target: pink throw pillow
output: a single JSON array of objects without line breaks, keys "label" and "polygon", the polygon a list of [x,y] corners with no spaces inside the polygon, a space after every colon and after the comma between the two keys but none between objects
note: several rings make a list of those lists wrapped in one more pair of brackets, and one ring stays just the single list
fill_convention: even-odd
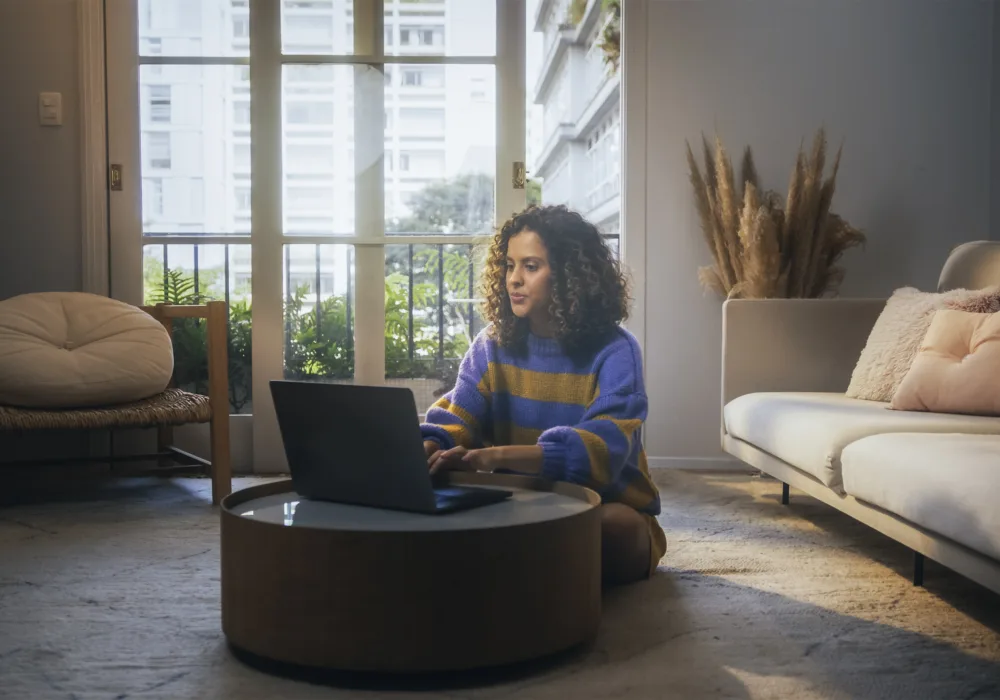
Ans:
[{"label": "pink throw pillow", "polygon": [[891,409],[979,415],[1000,416],[1000,313],[977,313],[953,310],[939,310],[934,313],[929,329],[911,366],[892,399]]}]

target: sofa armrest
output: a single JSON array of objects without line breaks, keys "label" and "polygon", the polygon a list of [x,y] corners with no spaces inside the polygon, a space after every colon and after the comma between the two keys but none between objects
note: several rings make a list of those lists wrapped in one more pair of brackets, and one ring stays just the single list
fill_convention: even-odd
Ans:
[{"label": "sofa armrest", "polygon": [[722,406],[741,395],[761,391],[843,392],[847,389],[852,373],[875,322],[885,306],[886,299],[768,299],[764,300],[727,300],[723,306],[722,378]]}]

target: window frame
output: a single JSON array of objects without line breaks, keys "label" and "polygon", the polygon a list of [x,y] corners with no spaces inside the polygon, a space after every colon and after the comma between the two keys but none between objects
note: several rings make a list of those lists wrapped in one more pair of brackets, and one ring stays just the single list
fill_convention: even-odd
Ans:
[{"label": "window frame", "polygon": [[[268,383],[283,376],[283,336],[272,331],[282,328],[283,247],[287,244],[344,244],[353,246],[356,272],[355,383],[380,385],[385,382],[384,311],[384,246],[418,242],[422,244],[484,244],[489,235],[386,235],[383,214],[387,204],[384,189],[384,157],[358,168],[355,183],[356,220],[353,235],[290,236],[283,231],[281,158],[282,134],[282,67],[297,64],[345,64],[386,70],[400,64],[487,64],[496,66],[496,99],[495,224],[525,206],[526,190],[514,183],[515,163],[525,161],[525,0],[496,0],[496,56],[458,56],[415,54],[397,55],[404,42],[398,41],[392,53],[383,46],[385,31],[382,0],[354,0],[354,45],[351,54],[306,55],[282,52],[280,0],[253,0],[249,3],[251,56],[172,57],[139,55],[136,0],[105,0],[103,10],[107,54],[117,58],[106,64],[108,163],[121,164],[126,177],[109,199],[110,294],[132,304],[142,304],[142,250],[149,237],[142,234],[140,128],[138,117],[138,64],[250,65],[251,116],[252,224],[249,237],[244,234],[172,236],[170,242],[204,244],[251,244],[253,313],[254,472],[261,473],[287,470]],[[355,110],[355,153],[363,152],[362,143],[376,144],[384,152],[384,128],[359,117]],[[367,96],[366,108],[383,115],[385,105],[384,85],[379,80],[378,91]],[[99,0],[79,0],[87,5]]]}]

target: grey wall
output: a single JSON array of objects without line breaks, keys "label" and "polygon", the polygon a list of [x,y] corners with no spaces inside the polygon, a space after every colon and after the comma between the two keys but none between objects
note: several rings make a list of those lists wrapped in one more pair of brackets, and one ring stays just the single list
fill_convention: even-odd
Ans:
[{"label": "grey wall", "polygon": [[[3,104],[0,114],[0,233],[0,299],[22,293],[48,290],[71,291],[81,288],[79,77],[77,66],[77,0],[0,0],[0,94]],[[62,92],[63,127],[39,127],[37,106],[38,92]]]},{"label": "grey wall", "polygon": [[993,84],[993,2],[989,0],[712,0],[701,2],[650,0],[648,20],[647,85],[632,88],[647,90],[646,333],[647,382],[650,394],[648,450],[654,464],[665,466],[712,465],[719,457],[721,300],[699,288],[696,269],[710,262],[695,213],[684,153],[685,139],[699,144],[700,134],[720,134],[735,160],[747,144],[752,146],[764,186],[785,193],[791,166],[801,139],[808,145],[816,128],[823,124],[834,149],[843,140],[845,148],[832,209],[869,234],[867,250],[848,254],[843,296],[885,296],[903,284],[932,289],[947,251],[961,241],[990,237],[991,172],[991,96]]},{"label": "grey wall", "polygon": [[[0,161],[0,299],[35,291],[73,291],[81,289],[80,158],[77,0],[0,0]],[[0,434],[0,461],[79,455],[85,447],[86,435],[77,432],[43,435],[28,434],[23,437]],[[43,127],[38,124],[38,92],[62,92],[63,127]]]}]

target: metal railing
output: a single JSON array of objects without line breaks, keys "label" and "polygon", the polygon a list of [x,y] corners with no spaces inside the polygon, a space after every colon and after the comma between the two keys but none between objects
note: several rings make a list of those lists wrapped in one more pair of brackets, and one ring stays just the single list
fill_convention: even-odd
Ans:
[{"label": "metal railing", "polygon": [[[411,369],[418,363],[427,362],[430,377],[431,367],[442,362],[462,359],[448,355],[449,340],[464,333],[470,341],[481,329],[482,321],[475,312],[480,300],[475,294],[477,262],[472,244],[422,244],[418,242],[394,243],[389,239],[386,244],[385,276],[402,277],[405,283],[405,357],[387,357],[387,361],[408,360]],[[346,317],[346,337],[352,357],[354,349],[354,295],[355,271],[353,246],[333,243],[287,244],[284,249],[286,357],[290,355],[294,319],[287,311],[300,301],[300,314],[313,313],[316,332],[315,344],[323,344],[324,303],[334,297],[343,297]],[[249,249],[249,244],[200,244],[158,242],[145,244],[144,259],[157,250],[162,266],[162,289],[146,287],[146,302],[223,299],[231,310],[234,301],[251,303],[250,289],[238,289],[237,278],[250,279],[249,255],[239,255],[234,265],[233,247]],[[186,287],[192,296],[187,299],[164,298],[174,287],[176,270],[191,283]],[[190,266],[172,263],[171,248],[190,248]],[[346,254],[335,256],[335,266],[324,265],[324,246],[344,248]],[[311,278],[307,288],[292,289],[293,278],[302,279],[305,269]],[[618,251],[620,234],[602,234],[613,250]],[[427,285],[433,285],[433,303],[419,304]],[[312,255],[303,256],[291,247],[312,249]],[[430,340],[435,345],[433,354],[425,351]]]}]

